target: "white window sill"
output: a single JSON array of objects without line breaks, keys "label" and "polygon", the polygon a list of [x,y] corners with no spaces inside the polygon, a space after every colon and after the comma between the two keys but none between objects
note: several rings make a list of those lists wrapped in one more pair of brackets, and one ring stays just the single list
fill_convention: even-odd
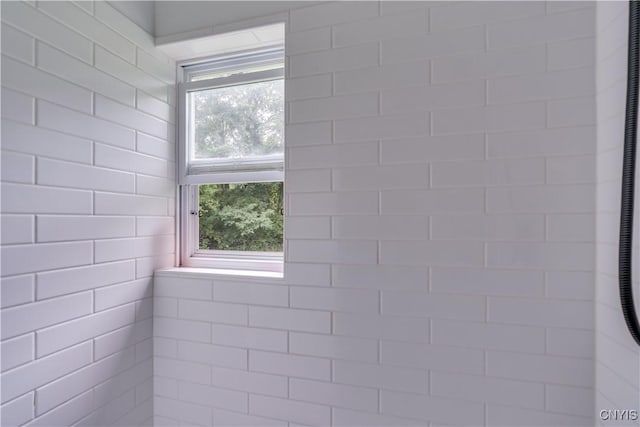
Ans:
[{"label": "white window sill", "polygon": [[205,278],[230,278],[249,277],[265,279],[283,279],[283,273],[281,272],[260,271],[252,270],[226,269],[206,268],[184,267],[175,267],[170,269],[156,270],[154,274],[157,277],[182,277]]}]

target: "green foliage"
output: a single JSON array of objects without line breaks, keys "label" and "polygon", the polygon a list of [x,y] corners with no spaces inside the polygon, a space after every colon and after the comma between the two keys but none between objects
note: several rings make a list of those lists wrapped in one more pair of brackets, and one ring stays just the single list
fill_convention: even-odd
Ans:
[{"label": "green foliage", "polygon": [[267,183],[215,184],[199,185],[200,207],[199,231],[200,235],[199,249],[281,252],[283,241],[283,182]]},{"label": "green foliage", "polygon": [[275,80],[192,92],[191,97],[194,125],[195,158],[238,158],[281,153],[283,149],[284,115],[284,80]]}]

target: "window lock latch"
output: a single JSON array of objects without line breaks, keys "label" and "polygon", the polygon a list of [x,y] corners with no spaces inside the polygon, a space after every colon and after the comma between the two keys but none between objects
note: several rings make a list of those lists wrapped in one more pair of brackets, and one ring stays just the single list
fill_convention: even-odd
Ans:
[{"label": "window lock latch", "polygon": [[192,210],[190,213],[191,215],[198,216],[198,217],[202,216],[202,214],[200,210]]}]

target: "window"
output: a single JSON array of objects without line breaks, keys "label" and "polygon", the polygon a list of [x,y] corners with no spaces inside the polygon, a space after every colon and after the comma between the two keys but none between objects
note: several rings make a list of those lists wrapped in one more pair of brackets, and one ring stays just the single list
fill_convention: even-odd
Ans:
[{"label": "window", "polygon": [[183,81],[179,86],[179,152],[178,181],[180,185],[181,227],[181,265],[185,266],[248,270],[282,271],[283,249],[284,104],[284,50],[280,47],[239,53],[183,66]]}]

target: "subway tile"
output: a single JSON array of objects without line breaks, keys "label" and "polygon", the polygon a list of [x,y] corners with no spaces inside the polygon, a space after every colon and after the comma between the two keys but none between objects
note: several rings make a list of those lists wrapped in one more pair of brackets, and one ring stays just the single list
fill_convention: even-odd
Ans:
[{"label": "subway tile", "polygon": [[131,323],[124,327],[102,335],[95,338],[94,359],[98,360],[128,348],[133,348],[132,346],[144,343],[148,343],[150,347],[150,353],[154,352],[151,338],[153,334],[152,329],[152,319],[146,319],[139,322]]},{"label": "subway tile", "polygon": [[167,215],[167,199],[163,198],[149,196],[120,194],[100,192],[95,192],[95,214],[100,215]]},{"label": "subway tile", "polygon": [[546,168],[547,182],[551,184],[569,184],[592,183],[596,182],[596,158],[592,155],[586,155],[587,156],[553,157],[547,159]]},{"label": "subway tile", "polygon": [[426,216],[389,215],[377,216],[370,215],[364,216],[333,216],[332,229],[333,237],[339,239],[382,239],[389,240],[394,239],[401,240],[419,240],[428,238],[428,220]]},{"label": "subway tile", "polygon": [[273,420],[273,419],[261,417],[218,409],[213,409],[213,426],[244,426],[281,427],[287,427],[288,423],[284,421]]},{"label": "subway tile", "polygon": [[106,263],[76,268],[58,270],[50,272],[37,273],[37,293],[38,299],[48,298],[95,288],[106,285],[133,280],[135,277],[135,264],[133,260],[128,260],[112,263]]},{"label": "subway tile", "polygon": [[129,367],[133,364],[133,351],[120,353],[92,364],[60,379],[47,384],[36,391],[36,400],[37,414],[39,415],[52,409],[74,396],[83,392],[97,385]]},{"label": "subway tile", "polygon": [[330,407],[326,406],[285,399],[256,395],[251,394],[249,398],[249,413],[251,414],[286,420],[299,423],[311,425],[328,425],[330,421]]},{"label": "subway tile", "polygon": [[336,119],[343,119],[351,117],[364,117],[377,115],[378,111],[378,94],[374,92],[367,93],[302,100],[292,101],[289,104],[289,114],[291,123],[325,120]]},{"label": "subway tile", "polygon": [[579,242],[594,242],[595,238],[595,219],[594,215],[580,215],[547,215],[547,240],[552,241]]},{"label": "subway tile", "polygon": [[594,96],[589,97],[582,97],[554,100],[549,102],[548,107],[548,125],[550,128],[576,126],[593,126],[596,122],[596,101]]},{"label": "subway tile", "polygon": [[124,259],[172,253],[174,249],[173,235],[166,236],[141,237],[118,239],[100,240],[95,242],[95,262],[104,262],[120,260]]},{"label": "subway tile", "polygon": [[289,261],[298,262],[317,262],[336,263],[359,264],[375,264],[377,261],[377,242],[369,240],[355,241],[344,240],[340,241],[336,240],[293,240],[289,242]]},{"label": "subway tile", "polygon": [[544,15],[509,21],[502,23],[489,24],[487,30],[488,45],[490,49],[559,41],[592,36],[595,30],[593,9],[586,9],[560,14],[544,16]]},{"label": "subway tile", "polygon": [[547,353],[552,355],[582,357],[586,354],[592,354],[595,347],[595,334],[589,330],[563,329],[554,327],[547,329]]},{"label": "subway tile", "polygon": [[34,217],[30,215],[1,215],[0,220],[1,230],[0,235],[1,241],[3,245],[26,243],[34,243],[35,225]]},{"label": "subway tile", "polygon": [[212,300],[212,284],[210,280],[202,279],[182,278],[161,276],[154,279],[154,296],[174,297],[184,299],[191,299]]},{"label": "subway tile", "polygon": [[325,50],[331,48],[331,28],[326,27],[290,33],[286,36],[285,45],[285,51],[289,57],[290,56],[307,53],[320,50]]},{"label": "subway tile", "polygon": [[234,326],[218,325],[214,324],[212,327],[212,340],[213,344],[260,350],[286,352],[288,339],[286,331],[277,331],[268,329],[252,328]]},{"label": "subway tile", "polygon": [[431,377],[431,389],[433,395],[469,401],[503,404],[523,408],[545,409],[545,394],[544,385],[540,383],[486,377],[478,375],[464,375],[453,373],[432,372]]},{"label": "subway tile", "polygon": [[365,314],[359,313],[355,314],[335,312],[333,315],[333,325],[334,334],[339,335],[369,338],[392,339],[422,342],[428,342],[430,333],[429,328],[429,320],[414,317],[384,316],[377,314]]},{"label": "subway tile", "polygon": [[543,353],[545,349],[545,328],[537,327],[467,322],[455,320],[432,319],[431,329],[432,333],[431,342],[435,344],[449,345],[485,349],[492,349],[533,353]]},{"label": "subway tile", "polygon": [[291,101],[315,98],[331,97],[332,93],[332,75],[327,73],[328,74],[314,75],[306,77],[287,79],[285,82],[285,101]]},{"label": "subway tile", "polygon": [[248,412],[248,397],[247,393],[217,388],[206,385],[194,384],[183,382],[178,382],[178,390],[179,399],[187,402],[242,412]]},{"label": "subway tile", "polygon": [[428,15],[427,10],[415,10],[410,13],[383,16],[361,21],[351,22],[347,22],[333,27],[333,37],[334,47],[339,47],[364,43],[372,41],[384,40],[402,37],[417,35],[426,34],[428,29]]},{"label": "subway tile", "polygon": [[135,46],[128,40],[98,21],[87,19],[86,13],[71,3],[44,3],[37,6],[39,9],[68,26],[75,30],[89,39],[97,43],[130,62],[134,62],[135,58]]},{"label": "subway tile", "polygon": [[68,187],[132,193],[135,190],[134,174],[102,168],[78,164],[47,159],[39,159],[37,171],[38,184],[64,187]]},{"label": "subway tile", "polygon": [[546,394],[547,408],[554,412],[587,417],[591,417],[594,404],[594,394],[592,388],[581,388],[568,386],[554,385],[546,385]]},{"label": "subway tile", "polygon": [[165,140],[158,138],[139,132],[137,132],[137,143],[136,147],[138,152],[161,158],[162,159],[170,160],[175,158],[175,148],[174,144],[170,143]]},{"label": "subway tile", "polygon": [[315,286],[329,286],[331,279],[330,267],[329,264],[301,263],[286,262],[284,267],[285,269],[285,279],[287,284]]},{"label": "subway tile", "polygon": [[448,135],[433,137],[414,138],[384,141],[380,142],[381,152],[381,164],[427,163],[439,161],[466,160],[478,160],[484,158],[484,136],[480,134],[469,134],[465,135]]},{"label": "subway tile", "polygon": [[555,186],[537,186],[514,188],[492,188],[487,190],[487,208],[490,213],[586,213],[592,212],[595,194],[591,185],[557,185]]},{"label": "subway tile", "polygon": [[572,155],[593,153],[595,148],[595,140],[594,127],[578,127],[574,128],[551,129],[526,132],[520,131],[488,135],[488,157],[528,157],[541,156]]},{"label": "subway tile", "polygon": [[89,65],[51,47],[43,43],[39,43],[37,52],[38,68],[66,80],[129,105],[133,105],[135,97],[135,89],[123,82]]},{"label": "subway tile", "polygon": [[287,378],[282,376],[250,372],[245,370],[231,369],[212,367],[212,385],[228,389],[270,395],[274,396],[287,397],[289,387],[288,386]]},{"label": "subway tile", "polygon": [[475,321],[483,321],[485,316],[485,302],[484,297],[476,295],[462,295],[430,294],[422,292],[416,292],[394,291],[389,290],[382,293],[382,315],[412,316],[455,319]]},{"label": "subway tile", "polygon": [[490,240],[525,241],[544,241],[544,215],[514,214],[506,215],[497,215],[437,215],[431,216],[431,239],[436,240]]},{"label": "subway tile", "polygon": [[336,360],[333,362],[334,368],[334,380],[339,383],[351,384],[388,390],[393,390],[424,394],[427,394],[429,383],[428,371],[392,366],[388,366]]},{"label": "subway tile", "polygon": [[294,354],[358,361],[365,362],[374,362],[378,360],[378,346],[375,340],[361,338],[311,334],[292,332],[289,335],[289,351]]},{"label": "subway tile", "polygon": [[[95,2],[94,7],[94,16],[99,20],[103,22],[117,32],[121,34],[127,39],[139,46],[145,49],[152,49],[154,45],[152,36],[138,25],[136,24],[108,3]],[[163,56],[159,51],[156,55]]]},{"label": "subway tile", "polygon": [[593,83],[595,78],[593,69],[587,69],[560,71],[519,76],[502,77],[488,80],[488,104],[501,104],[574,97],[594,94],[595,87]]},{"label": "subway tile", "polygon": [[98,311],[128,303],[137,301],[151,297],[153,284],[151,277],[121,284],[104,287],[95,290],[95,310]]},{"label": "subway tile", "polygon": [[136,172],[161,177],[167,176],[167,165],[166,160],[161,159],[134,152],[133,151],[110,147],[106,145],[95,144],[95,165],[122,170],[130,172]]},{"label": "subway tile", "polygon": [[446,31],[436,32],[423,35],[384,40],[381,43],[381,60],[383,64],[404,62],[427,58],[432,58],[444,55],[448,55],[460,52],[477,51],[484,50],[485,46],[483,26],[477,26],[469,28]]},{"label": "subway tile", "polygon": [[445,267],[433,267],[431,271],[431,292],[438,293],[470,294],[485,295],[525,296],[542,297],[544,293],[544,277],[543,272],[530,270],[508,270],[477,268],[471,269],[465,269]]},{"label": "subway tile", "polygon": [[1,249],[1,257],[3,265],[3,274],[8,275],[13,275],[67,267],[71,267],[90,264],[92,263],[93,253],[92,242],[78,242],[60,243],[29,245],[5,246]]},{"label": "subway tile", "polygon": [[424,214],[445,213],[449,214],[456,213],[473,213],[484,212],[484,189],[463,189],[437,189],[391,190],[381,191],[381,214]]},{"label": "subway tile", "polygon": [[304,287],[292,287],[290,291],[290,306],[295,308],[344,312],[369,313],[378,313],[379,301],[378,292],[374,290],[320,288]]},{"label": "subway tile", "polygon": [[371,165],[377,164],[378,160],[378,144],[374,142],[364,142],[364,143],[341,145],[333,145],[306,147],[297,147],[289,150],[289,164],[292,169],[298,169],[327,168],[348,166]]},{"label": "subway tile", "polygon": [[558,70],[594,66],[596,59],[596,50],[595,46],[596,42],[595,38],[590,37],[556,42],[548,44],[547,53],[548,68],[553,71]]},{"label": "subway tile", "polygon": [[426,165],[405,165],[401,166],[371,166],[333,169],[332,181],[334,190],[338,191],[355,190],[367,190],[400,188],[404,189],[413,188],[423,188],[428,184],[429,178],[428,169]]},{"label": "subway tile", "polygon": [[41,357],[53,353],[62,349],[124,326],[133,322],[135,314],[133,305],[130,304],[116,309],[84,317],[38,331],[36,335],[37,349],[37,357]]},{"label": "subway tile", "polygon": [[[8,119],[23,123],[30,125],[34,125],[35,113],[35,99],[31,96],[26,95],[23,93],[14,91],[3,86],[1,91],[2,97],[1,101],[2,109],[1,114],[3,119]],[[4,32],[5,25],[1,26]],[[3,156],[7,154],[6,152]]]},{"label": "subway tile", "polygon": [[467,266],[467,267],[483,265],[484,259],[484,248],[481,242],[426,241],[382,241],[380,244],[380,253],[379,258],[381,264],[392,265],[424,265]]},{"label": "subway tile", "polygon": [[423,344],[394,341],[382,341],[381,354],[382,352],[382,364],[400,366],[411,368],[428,369],[434,371],[475,374],[482,374],[484,370],[484,350],[428,344]]},{"label": "subway tile", "polygon": [[412,63],[410,67],[405,64],[387,64],[377,67],[370,67],[361,69],[342,71],[334,73],[334,86],[336,94],[342,94],[358,92],[366,92],[376,90],[388,90],[427,85],[429,81],[430,69],[428,60]]},{"label": "subway tile", "polygon": [[[79,113],[54,104],[42,101],[38,101],[38,124],[43,127],[103,142],[117,146],[132,149],[135,143],[135,134],[133,130],[95,117]],[[97,163],[95,164],[99,166],[104,166]]]},{"label": "subway tile", "polygon": [[163,197],[172,197],[175,192],[175,181],[171,179],[142,175],[138,174],[136,177],[136,193],[141,194]]},{"label": "subway tile", "polygon": [[166,60],[166,58],[160,59],[142,49],[138,48],[137,51],[137,55],[136,64],[138,68],[168,84],[173,84],[176,80],[176,72],[175,63],[170,60]]},{"label": "subway tile", "polygon": [[288,147],[297,147],[311,145],[325,144],[330,144],[332,140],[332,123],[328,121],[323,122],[310,122],[291,124],[285,127],[285,139]]},{"label": "subway tile", "polygon": [[175,227],[175,219],[171,217],[166,217],[138,216],[136,219],[136,234],[139,236],[147,236],[160,235],[173,234]]},{"label": "subway tile", "polygon": [[3,20],[19,28],[37,38],[42,40],[46,40],[50,43],[61,47],[70,54],[88,63],[92,62],[92,43],[87,39],[81,36],[63,24],[59,23],[26,4],[22,2],[17,2],[5,5],[2,10]]},{"label": "subway tile", "polygon": [[273,286],[269,285],[219,281],[214,279],[213,292],[213,299],[218,301],[236,303],[273,306],[288,306],[288,287],[277,285]]},{"label": "subway tile", "polygon": [[30,64],[34,64],[35,54],[35,42],[34,38],[15,28],[3,22],[1,29],[1,35],[2,43],[1,48],[2,54]]},{"label": "subway tile", "polygon": [[445,423],[454,423],[460,425],[478,425],[483,423],[485,413],[483,404],[472,402],[466,402],[455,399],[450,399],[433,396],[428,396],[405,393],[390,391],[381,391],[381,404],[380,413],[385,414],[407,417],[436,423],[440,422]]},{"label": "subway tile", "polygon": [[378,213],[378,193],[371,191],[361,191],[363,192],[317,193],[302,193],[290,195],[290,215],[353,215],[357,214],[362,215]]},{"label": "subway tile", "polygon": [[238,369],[247,369],[247,355],[248,351],[244,349],[214,345],[209,344],[185,341],[178,341],[177,357],[183,360],[209,364],[215,366]]},{"label": "subway tile", "polygon": [[195,341],[209,343],[211,339],[211,325],[204,322],[156,317],[154,320],[154,337],[173,338],[177,339]]},{"label": "subway tile", "polygon": [[399,115],[387,115],[375,117],[359,118],[334,121],[334,133],[336,142],[343,142],[394,139],[421,136],[429,133],[429,121],[426,112],[411,112]]},{"label": "subway tile", "polygon": [[587,243],[576,243],[554,242],[545,243],[503,242],[492,242],[487,244],[487,266],[501,268],[553,269],[563,269],[581,271],[589,271],[593,266],[595,255],[593,244]]},{"label": "subway tile", "polygon": [[[593,329],[594,316],[593,311],[593,303],[589,301],[556,300],[544,299],[525,299],[501,297],[488,297],[488,320],[494,322],[551,327],[559,327],[585,329]],[[544,312],[544,316],[539,315]]]},{"label": "subway tile", "polygon": [[1,367],[2,372],[9,370],[24,364],[30,362],[34,359],[35,345],[34,334],[30,333],[6,340],[5,340],[0,343]]},{"label": "subway tile", "polygon": [[331,314],[327,312],[307,310],[303,309],[277,308],[265,307],[249,307],[249,326],[296,331],[329,333],[331,328]]},{"label": "subway tile", "polygon": [[546,50],[544,45],[526,45],[513,48],[499,49],[494,49],[487,51],[466,53],[440,57],[432,60],[432,82],[438,84],[458,81],[475,80],[514,75],[524,75],[539,72],[544,72],[546,68]]},{"label": "subway tile", "polygon": [[431,165],[431,187],[471,187],[532,185],[545,183],[545,160],[541,158],[530,158],[528,159],[519,159],[476,161],[462,161],[443,163],[436,163]]},{"label": "subway tile", "polygon": [[92,214],[92,194],[88,191],[65,189],[61,189],[39,186],[3,183],[2,188],[2,196],[3,212],[8,213],[52,213]]},{"label": "subway tile", "polygon": [[291,12],[291,31],[299,31],[316,27],[321,27],[338,24],[344,22],[350,22],[378,15],[378,8],[377,4],[371,3],[347,3],[341,4],[337,3],[328,5],[324,4],[317,5],[296,9]]},{"label": "subway tile", "polygon": [[286,218],[284,227],[287,239],[327,239],[331,237],[331,221],[329,216],[315,217],[291,217]]},{"label": "subway tile", "polygon": [[414,111],[430,111],[447,108],[474,106],[483,106],[486,102],[486,93],[484,80],[477,80],[479,81],[459,82],[451,84],[444,84],[419,87],[412,87],[404,89],[400,89],[386,90],[381,92],[381,114],[395,114]]},{"label": "subway tile", "polygon": [[506,426],[541,425],[546,425],[581,426],[592,423],[591,417],[580,417],[554,413],[540,410],[535,410],[512,407],[496,405],[487,405],[487,420],[491,425]]},{"label": "subway tile", "polygon": [[169,129],[166,122],[133,108],[111,100],[100,95],[95,96],[95,116],[103,118],[131,128],[136,129],[160,138],[167,139]]},{"label": "subway tile", "polygon": [[505,21],[509,21],[520,18],[541,16],[545,14],[545,4],[533,2],[517,3],[509,3],[505,4],[497,2],[490,3],[464,3],[448,5],[445,7],[435,7],[430,9],[430,27],[431,31],[436,31],[468,27],[478,25]]},{"label": "subway tile", "polygon": [[178,305],[178,317],[185,319],[221,323],[242,325],[246,325],[248,321],[248,309],[245,305],[203,301],[188,300],[180,299]]},{"label": "subway tile", "polygon": [[137,90],[136,95],[136,105],[137,109],[154,116],[166,122],[174,123],[176,119],[176,110],[172,105],[146,94],[143,91]]},{"label": "subway tile", "polygon": [[291,378],[290,381],[290,398],[294,400],[298,400],[333,406],[334,407],[343,407],[357,410],[370,411],[377,411],[378,403],[378,391],[372,388],[365,388],[348,385],[339,384],[302,379]]},{"label": "subway tile", "polygon": [[427,267],[411,266],[375,265],[333,265],[333,286],[339,287],[350,288],[393,289],[418,290],[426,290],[428,285],[428,276]]},{"label": "subway tile", "polygon": [[154,375],[176,379],[187,382],[201,384],[210,384],[211,378],[211,370],[209,366],[203,364],[187,362],[180,360],[175,360],[156,357],[154,360]]},{"label": "subway tile", "polygon": [[590,387],[593,383],[593,360],[567,357],[489,351],[487,355],[487,375],[492,377],[516,379],[557,384],[572,385]]},{"label": "subway tile", "polygon": [[75,137],[33,126],[29,126],[6,120],[2,120],[2,137],[3,149],[17,151],[25,153],[85,163],[92,163],[92,144],[90,140]]},{"label": "subway tile", "polygon": [[42,415],[28,425],[31,427],[45,427],[53,425],[68,425],[78,420],[78,418],[82,418],[89,415],[94,405],[95,400],[92,391],[87,391],[60,405],[47,413]]},{"label": "subway tile", "polygon": [[167,95],[166,84],[133,65],[98,46],[95,46],[95,67],[100,70],[120,80],[127,82],[137,88],[163,101],[167,101]]},{"label": "subway tile", "polygon": [[[379,414],[380,413],[362,412],[339,408],[332,408],[333,421],[335,425],[372,426],[377,426],[381,427],[386,426],[424,426],[424,422],[419,420],[403,418]],[[390,2],[389,4],[405,3],[403,1],[397,1],[395,2]],[[410,3],[415,4],[421,3],[411,1],[406,3]]]},{"label": "subway tile", "polygon": [[92,346],[89,341],[79,345],[56,353],[50,356],[39,359],[33,362],[14,369],[3,374],[2,391],[2,399],[3,403],[34,389],[40,386],[48,383],[68,373],[87,365],[91,363],[91,356]]},{"label": "subway tile", "polygon": [[190,425],[211,425],[212,409],[209,407],[184,402],[177,400],[154,396],[154,417],[170,417],[173,419],[179,419]]},{"label": "subway tile", "polygon": [[[33,392],[30,392],[12,401],[5,404],[0,407],[0,422],[4,425],[10,426],[15,425],[21,425],[32,419],[34,416],[34,408],[33,404],[34,398]],[[4,30],[5,25],[1,26]],[[4,33],[2,37],[4,40]]]},{"label": "subway tile", "polygon": [[251,350],[249,352],[249,370],[259,372],[263,372],[294,377],[309,378],[323,380],[329,380],[331,375],[330,360],[323,358],[312,357],[289,354],[276,353]]},{"label": "subway tile", "polygon": [[516,131],[543,129],[546,124],[546,111],[545,104],[541,102],[532,102],[524,104],[494,105],[482,107],[475,107],[456,109],[440,110],[432,112],[433,134],[435,135],[459,133],[496,132]]},{"label": "subway tile", "polygon": [[126,237],[135,235],[135,218],[131,217],[85,216],[65,216],[39,215],[37,219],[38,241],[45,242],[71,240],[89,240],[105,238]]},{"label": "subway tile", "polygon": [[589,271],[585,272],[569,271],[550,271],[546,273],[547,282],[546,287],[547,297],[562,299],[587,300],[594,300],[595,288],[593,287],[594,279],[594,273]]},{"label": "subway tile", "polygon": [[0,299],[2,308],[13,306],[34,301],[35,289],[35,277],[32,275],[25,275],[0,279],[0,288],[1,294]]},{"label": "subway tile", "polygon": [[355,46],[296,55],[289,58],[289,69],[290,77],[297,77],[346,70],[361,68],[377,65],[379,55],[377,43],[369,43]]}]

